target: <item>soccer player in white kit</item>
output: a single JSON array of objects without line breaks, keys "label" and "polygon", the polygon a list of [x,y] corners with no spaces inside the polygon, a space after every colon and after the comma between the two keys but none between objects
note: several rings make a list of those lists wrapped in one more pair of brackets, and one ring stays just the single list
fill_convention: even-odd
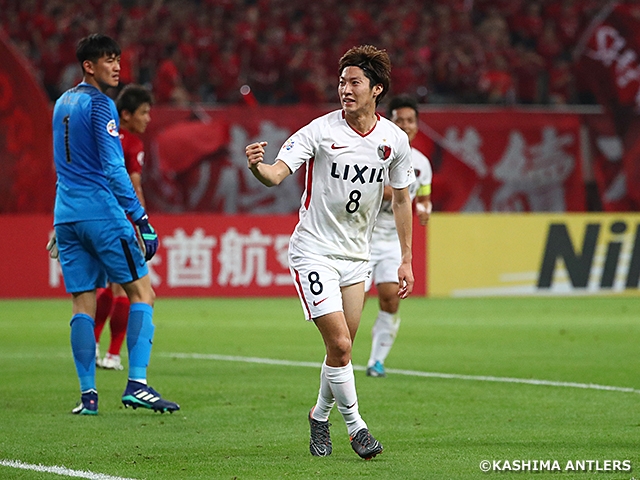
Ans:
[{"label": "soccer player in white kit", "polygon": [[[365,283],[365,291],[369,291],[374,282],[378,291],[379,311],[372,330],[372,347],[367,366],[367,376],[382,377],[386,376],[384,362],[392,347],[400,324],[398,313],[400,300],[397,294],[398,289],[397,268],[401,261],[401,250],[391,207],[391,187],[385,186],[384,198],[373,234],[371,244],[372,251],[370,265],[372,269],[372,275]],[[417,180],[409,188],[410,199],[416,199],[416,213],[422,226],[427,225],[432,207],[430,196],[431,192],[432,170],[429,160],[418,150],[412,147],[412,163]],[[411,144],[418,131],[418,116],[417,103],[412,97],[399,96],[390,100],[388,107],[388,117],[406,133]]]},{"label": "soccer player in white kit", "polygon": [[370,240],[383,195],[385,177],[393,189],[392,204],[401,250],[401,262],[397,268],[398,296],[405,298],[412,292],[414,281],[411,263],[412,215],[409,187],[415,180],[407,135],[392,122],[376,114],[376,107],[389,88],[391,64],[387,53],[372,46],[360,46],[348,50],[340,60],[338,92],[342,108],[316,119],[295,133],[283,144],[273,165],[264,163],[264,141],[246,146],[248,167],[265,186],[275,186],[306,163],[306,183],[299,213],[300,219],[292,235],[289,247],[289,265],[306,319],[314,322],[321,334],[326,348],[326,356],[321,370],[320,387],[316,404],[309,413],[311,455],[326,456],[332,452],[328,418],[335,403],[345,420],[352,447],[361,458],[370,459],[382,452],[383,447],[371,434],[359,413],[351,356],[353,342],[360,322],[364,299],[364,281],[369,275]]}]

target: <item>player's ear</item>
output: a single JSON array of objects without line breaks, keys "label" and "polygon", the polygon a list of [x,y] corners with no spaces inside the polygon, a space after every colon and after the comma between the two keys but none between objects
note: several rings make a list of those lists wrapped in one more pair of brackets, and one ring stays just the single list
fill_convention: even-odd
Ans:
[{"label": "player's ear", "polygon": [[376,97],[380,95],[383,91],[384,89],[383,85],[379,83],[374,86],[372,90],[373,92],[374,97]]},{"label": "player's ear", "polygon": [[120,113],[120,118],[126,122],[127,122],[131,119],[132,115],[132,113],[127,110],[122,110]]},{"label": "player's ear", "polygon": [[87,73],[91,75],[95,75],[95,71],[93,63],[89,60],[84,60],[82,64],[83,72],[83,73]]}]

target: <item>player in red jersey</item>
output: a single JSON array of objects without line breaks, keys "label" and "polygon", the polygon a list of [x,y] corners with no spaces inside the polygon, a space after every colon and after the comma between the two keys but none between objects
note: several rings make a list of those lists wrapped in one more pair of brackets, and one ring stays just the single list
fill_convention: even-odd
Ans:
[{"label": "player in red jersey", "polygon": [[[151,93],[143,86],[131,84],[122,89],[116,100],[116,105],[120,119],[120,130],[119,134],[124,153],[125,165],[137,196],[143,206],[145,205],[141,179],[142,169],[144,162],[144,145],[138,135],[144,133],[150,121],[150,111],[153,100]],[[96,364],[103,369],[123,370],[119,353],[126,334],[130,303],[124,290],[119,284],[111,283],[106,289],[98,289],[97,306],[94,331],[97,345],[99,342],[100,336],[108,318],[110,318],[111,339],[108,351],[103,360],[99,356],[99,349],[96,345]]]}]

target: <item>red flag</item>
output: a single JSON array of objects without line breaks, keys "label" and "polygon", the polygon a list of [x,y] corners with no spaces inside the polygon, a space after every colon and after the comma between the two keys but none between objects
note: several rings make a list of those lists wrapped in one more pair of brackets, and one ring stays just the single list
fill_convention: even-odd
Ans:
[{"label": "red flag", "polygon": [[0,167],[0,213],[36,212],[50,213],[53,207],[55,191],[55,174],[52,161],[51,116],[47,100],[42,89],[32,74],[33,68],[11,43],[0,28],[0,103],[0,144],[2,148]]},{"label": "red flag", "polygon": [[633,3],[615,2],[606,6],[594,19],[591,25],[585,32],[576,50],[576,57],[578,61],[578,74],[603,106],[622,142],[622,165],[627,196],[632,210],[640,210],[640,19],[640,5]]}]

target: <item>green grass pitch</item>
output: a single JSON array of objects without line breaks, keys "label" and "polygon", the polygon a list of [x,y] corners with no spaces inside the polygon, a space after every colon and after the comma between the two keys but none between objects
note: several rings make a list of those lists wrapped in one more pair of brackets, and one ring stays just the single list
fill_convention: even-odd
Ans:
[{"label": "green grass pitch", "polygon": [[[98,371],[99,416],[80,418],[69,413],[80,396],[69,344],[70,300],[0,301],[0,460],[94,472],[118,478],[149,479],[475,479],[504,478],[569,479],[640,479],[640,344],[639,299],[631,297],[575,297],[571,298],[438,299],[411,298],[401,303],[402,327],[386,365],[389,369],[409,371],[378,379],[366,377],[362,369],[355,370],[360,409],[373,434],[385,445],[384,454],[366,463],[351,450],[343,420],[335,408],[331,416],[334,451],[329,458],[314,458],[309,454],[307,412],[314,403],[319,383],[319,370],[303,362],[320,363],[325,352],[317,328],[304,321],[298,299],[158,299],[155,312],[156,329],[148,382],[169,399],[179,402],[182,409],[173,415],[126,409],[119,403],[127,372]],[[569,460],[630,460],[633,471],[480,472],[482,461],[558,461],[563,470]],[[352,356],[357,367],[366,364],[370,346],[370,331],[378,307],[372,298],[367,304]],[[1,479],[63,479],[54,473],[18,469],[0,464]],[[525,384],[476,378],[485,376],[558,382],[558,386]],[[444,378],[410,375],[411,371],[465,375],[469,377]],[[611,391],[574,387],[566,383],[621,387]],[[283,364],[239,360],[252,358],[289,361]],[[109,331],[105,328],[102,345],[106,346]]]}]

